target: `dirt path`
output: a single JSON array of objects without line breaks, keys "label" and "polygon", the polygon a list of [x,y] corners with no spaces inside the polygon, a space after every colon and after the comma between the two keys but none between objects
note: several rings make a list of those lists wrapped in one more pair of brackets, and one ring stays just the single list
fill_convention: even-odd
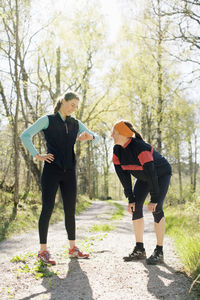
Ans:
[{"label": "dirt path", "polygon": [[[165,264],[160,266],[149,266],[144,262],[123,262],[122,257],[130,252],[134,245],[134,241],[130,216],[127,212],[122,220],[115,221],[111,221],[112,214],[116,209],[116,207],[106,202],[96,201],[89,209],[77,217],[77,243],[82,249],[85,248],[91,252],[91,258],[88,260],[70,260],[65,253],[67,248],[66,235],[63,222],[50,226],[49,235],[49,247],[53,256],[57,262],[56,266],[47,269],[53,273],[53,277],[41,278],[36,279],[36,273],[37,264],[34,264],[38,241],[38,234],[36,231],[20,235],[4,242],[0,243],[0,300],[10,299],[25,300],[31,299],[76,300],[149,300],[157,299],[162,300],[183,300],[198,299],[187,293],[192,282],[185,274],[181,272],[182,266],[177,256],[174,251],[172,243],[168,237],[165,238]],[[153,230],[153,222],[151,214],[145,210],[145,230],[144,239],[146,251],[148,256],[152,253],[155,245],[155,238]],[[106,232],[91,231],[92,225],[105,224],[116,227],[111,231],[106,233]],[[24,262],[11,262],[10,259],[17,256],[18,255],[20,259],[24,258]]]}]

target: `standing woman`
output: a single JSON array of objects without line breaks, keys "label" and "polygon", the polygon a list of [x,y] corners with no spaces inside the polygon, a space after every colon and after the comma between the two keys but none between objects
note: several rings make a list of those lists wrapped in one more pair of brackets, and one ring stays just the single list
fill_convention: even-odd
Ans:
[{"label": "standing woman", "polygon": [[[83,141],[93,140],[96,136],[91,132],[78,120],[69,116],[77,109],[79,102],[79,96],[71,92],[58,99],[54,109],[54,114],[50,115],[46,115],[37,120],[34,124],[25,130],[20,137],[24,145],[36,160],[41,161],[45,161],[41,178],[42,194],[42,209],[39,221],[39,227],[40,249],[38,253],[38,258],[44,262],[56,265],[55,261],[50,259],[50,255],[47,246],[47,238],[49,222],[54,206],[56,193],[59,186],[61,191],[65,216],[65,225],[69,241],[69,257],[82,258],[88,258],[89,254],[82,253],[75,244],[75,211],[77,190],[76,179],[76,172],[75,167],[76,163],[74,149],[74,145],[77,139]],[[31,141],[32,137],[40,131],[43,131],[46,142],[47,150],[47,154],[39,154]]]},{"label": "standing woman", "polygon": [[[126,261],[138,260],[147,258],[143,242],[144,225],[143,212],[143,205],[148,193],[150,193],[151,199],[148,205],[148,209],[152,212],[154,219],[154,227],[156,235],[157,244],[153,254],[147,259],[147,264],[155,264],[163,262],[163,244],[165,229],[165,221],[163,209],[163,203],[167,193],[172,173],[171,167],[168,161],[150,145],[145,142],[139,133],[135,131],[132,124],[126,121],[120,121],[115,124],[113,129],[112,136],[114,140],[113,161],[116,172],[123,187],[125,195],[129,200],[128,210],[132,215],[134,233],[135,235],[136,245],[132,253],[128,256],[124,257],[125,262]],[[132,189],[131,175],[135,176],[136,180],[133,190]]]}]

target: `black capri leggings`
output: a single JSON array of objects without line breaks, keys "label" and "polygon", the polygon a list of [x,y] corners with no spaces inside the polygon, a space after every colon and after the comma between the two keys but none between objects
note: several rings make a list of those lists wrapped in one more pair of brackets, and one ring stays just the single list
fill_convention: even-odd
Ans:
[{"label": "black capri leggings", "polygon": [[55,165],[51,164],[45,162],[43,170],[41,179],[42,191],[42,209],[41,214],[39,220],[39,235],[41,244],[47,244],[47,238],[49,222],[51,216],[54,208],[56,192],[57,192],[59,185],[61,192],[65,216],[65,225],[69,241],[70,240],[75,240],[75,211],[77,190],[76,175],[75,169],[68,169],[64,171]]},{"label": "black capri leggings", "polygon": [[[133,191],[135,202],[135,211],[134,211],[132,219],[135,220],[139,219],[143,217],[143,208],[144,202],[149,192],[149,188],[148,183],[137,179],[135,184],[134,187]],[[168,190],[169,185],[171,177],[171,175],[166,175],[158,178],[159,190],[159,194],[157,198],[157,203],[156,210],[153,214],[154,220],[158,224],[162,218],[163,217],[164,217],[163,207],[163,203]]]}]

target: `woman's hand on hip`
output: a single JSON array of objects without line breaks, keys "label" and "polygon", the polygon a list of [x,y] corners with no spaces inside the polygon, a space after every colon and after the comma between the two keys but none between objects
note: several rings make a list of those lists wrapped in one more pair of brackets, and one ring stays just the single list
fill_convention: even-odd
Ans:
[{"label": "woman's hand on hip", "polygon": [[148,210],[152,212],[155,212],[156,210],[157,203],[155,203],[149,202],[148,205]]},{"label": "woman's hand on hip", "polygon": [[133,213],[135,210],[135,203],[129,203],[128,206],[128,211],[130,214],[134,214]]},{"label": "woman's hand on hip", "polygon": [[45,161],[49,163],[51,163],[54,159],[54,155],[50,153],[46,154],[38,154],[35,156],[36,160],[41,161]]},{"label": "woman's hand on hip", "polygon": [[87,132],[82,132],[77,139],[77,140],[82,141],[84,141],[93,140],[93,136],[91,135]]}]

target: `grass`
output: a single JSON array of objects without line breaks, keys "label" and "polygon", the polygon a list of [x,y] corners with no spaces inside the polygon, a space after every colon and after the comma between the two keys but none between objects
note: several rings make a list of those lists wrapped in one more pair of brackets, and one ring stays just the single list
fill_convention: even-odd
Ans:
[{"label": "grass", "polygon": [[115,227],[112,221],[120,219],[124,216],[124,208],[121,204],[111,201],[106,201],[110,204],[115,206],[116,207],[115,211],[112,214],[110,219],[111,223],[112,224],[94,224],[89,230],[89,232],[108,232],[114,230]]},{"label": "grass", "polygon": [[92,226],[89,230],[91,232],[108,232],[113,230],[114,229],[114,225],[112,223],[111,225],[105,224],[96,224]]},{"label": "grass", "polygon": [[111,218],[111,220],[117,220],[123,218],[124,214],[124,207],[120,204],[115,202],[109,201],[108,202],[116,206],[117,209],[113,214]]},{"label": "grass", "polygon": [[166,227],[166,232],[174,241],[175,246],[178,254],[185,267],[185,271],[195,279],[199,276],[200,272],[200,224],[199,220],[198,209],[192,211],[185,205],[181,205],[174,207],[169,207],[165,209]]},{"label": "grass", "polygon": [[[16,211],[14,207],[13,208],[12,195],[8,193],[0,193],[0,242],[10,237],[22,232],[26,232],[30,230],[37,229],[38,225],[38,220],[40,215],[41,209],[41,203],[39,203],[34,199],[40,199],[42,195],[30,194],[26,200],[22,199],[21,198],[18,206]],[[63,205],[61,201],[56,200],[54,210],[50,222],[51,224],[63,220],[64,216]],[[81,212],[90,206],[92,202],[87,196],[78,196],[78,201],[76,209],[76,214],[82,213]]]},{"label": "grass", "polygon": [[30,258],[31,258],[36,255],[37,254],[35,254],[28,252],[22,257],[18,255],[17,255],[11,259],[11,262],[16,263],[23,262],[21,263],[26,263],[27,259]]},{"label": "grass", "polygon": [[[13,270],[15,273],[17,278],[23,277],[23,274],[29,274],[35,278],[37,280],[43,278],[50,278],[54,276],[58,276],[59,275],[59,271],[56,267],[49,264],[48,265],[39,260],[36,260],[37,254],[28,252],[24,254],[26,255],[21,256],[17,255],[13,257],[12,256],[11,262],[17,266]],[[94,247],[95,243],[104,239],[107,235],[106,233],[102,233],[97,235],[78,240],[77,241],[81,248],[83,252],[90,252],[91,255],[94,251]],[[60,256],[64,258],[69,258],[68,253],[68,246],[65,245],[63,248],[64,248],[64,252]],[[53,283],[52,283],[51,279],[48,280],[49,288],[51,288]],[[70,272],[70,269],[67,271]]]},{"label": "grass", "polygon": [[[105,238],[107,237],[107,233],[98,233],[100,234],[96,234],[93,236],[86,237],[82,239],[78,239],[77,242],[77,243],[82,251],[90,253],[90,255],[94,253],[92,252],[95,252],[95,246],[97,242],[101,241]],[[66,246],[63,246],[64,250],[64,253],[60,256],[66,257],[64,258],[69,258],[68,251],[68,246],[64,245]]]},{"label": "grass", "polygon": [[90,207],[92,203],[92,201],[93,201],[95,200],[91,200],[87,197],[89,196],[83,195],[78,195],[78,202],[76,206],[76,215],[80,214],[83,211]]},{"label": "grass", "polygon": [[28,273],[34,276],[36,280],[37,280],[41,278],[48,278],[58,274],[54,271],[51,265],[48,265],[38,260],[33,263],[32,257],[35,257],[36,259],[36,254],[27,252],[25,255],[26,256],[21,257],[18,255],[12,258],[11,261],[12,263],[16,263],[16,267],[15,270],[17,278],[20,278],[24,272],[25,273],[28,274]]}]

